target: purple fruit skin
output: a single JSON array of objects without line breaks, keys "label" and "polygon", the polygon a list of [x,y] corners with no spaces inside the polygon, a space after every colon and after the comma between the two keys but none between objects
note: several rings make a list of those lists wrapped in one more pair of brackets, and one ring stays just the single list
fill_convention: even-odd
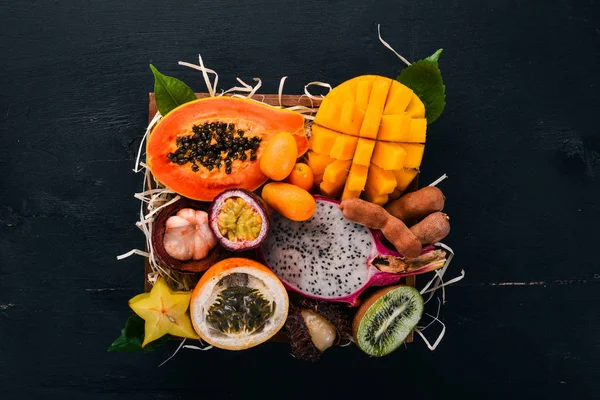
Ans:
[{"label": "purple fruit skin", "polygon": [[[270,213],[268,208],[261,198],[253,193],[241,188],[232,188],[224,191],[214,198],[208,212],[209,226],[220,245],[228,250],[235,252],[250,250],[258,248],[266,238],[270,228]],[[225,238],[220,232],[218,228],[218,216],[220,208],[224,201],[232,197],[242,197],[246,202],[254,207],[261,216],[263,221],[259,235],[256,239],[250,242],[246,241],[240,242],[232,242]]]}]

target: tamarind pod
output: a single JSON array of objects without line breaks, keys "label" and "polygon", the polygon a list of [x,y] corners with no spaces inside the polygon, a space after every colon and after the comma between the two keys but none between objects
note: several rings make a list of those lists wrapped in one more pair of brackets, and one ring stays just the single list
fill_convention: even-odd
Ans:
[{"label": "tamarind pod", "polygon": [[410,227],[410,231],[417,237],[418,237],[422,245],[436,243],[444,239],[450,233],[450,224],[448,215],[442,212],[434,212],[426,217],[414,226]]},{"label": "tamarind pod", "polygon": [[419,220],[434,212],[443,210],[445,198],[441,190],[436,187],[428,186],[407,194],[397,199],[392,201],[385,207],[386,211],[393,216],[406,222]]},{"label": "tamarind pod", "polygon": [[342,201],[339,206],[344,217],[348,220],[373,229],[381,229],[389,218],[393,218],[384,208],[376,204],[357,198],[347,198]]},{"label": "tamarind pod", "polygon": [[421,240],[400,220],[392,216],[381,229],[381,231],[385,237],[396,249],[400,253],[406,258],[412,258],[417,257],[421,254],[422,250]]}]

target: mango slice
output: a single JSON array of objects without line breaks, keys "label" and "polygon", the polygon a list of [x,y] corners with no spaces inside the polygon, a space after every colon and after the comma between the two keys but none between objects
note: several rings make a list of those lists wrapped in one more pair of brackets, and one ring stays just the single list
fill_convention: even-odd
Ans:
[{"label": "mango slice", "polygon": [[324,154],[317,153],[313,151],[309,151],[307,155],[307,162],[312,171],[315,176],[323,174],[326,167],[330,164],[336,160]]},{"label": "mango slice", "polygon": [[411,121],[409,134],[405,137],[397,141],[405,142],[425,143],[427,124],[427,120],[424,118],[412,118]]},{"label": "mango slice", "polygon": [[406,156],[406,152],[402,146],[395,143],[377,141],[375,146],[371,160],[371,163],[376,165],[386,170],[396,170],[401,168],[404,164]]},{"label": "mango slice", "polygon": [[376,139],[379,128],[381,117],[383,113],[386,102],[388,92],[392,82],[390,78],[377,77],[373,84],[373,87],[370,96],[369,101],[360,130],[359,136],[372,139]]},{"label": "mango slice", "polygon": [[364,192],[363,191],[365,200],[366,200],[372,203],[380,205],[383,205],[388,202],[389,198],[387,194],[377,194],[374,189],[370,189],[372,188],[368,185],[366,189]]},{"label": "mango slice", "polygon": [[145,320],[145,334],[142,347],[151,342],[167,334],[170,334],[178,337],[198,339],[199,337],[192,326],[188,312],[191,296],[191,292],[180,292],[172,291],[163,279],[159,278],[149,293],[143,293],[134,297],[129,301],[129,305],[138,316]]},{"label": "mango slice", "polygon": [[330,157],[334,159],[341,160],[351,160],[353,157],[357,146],[358,138],[354,136],[339,134],[338,135],[331,149],[330,153]]},{"label": "mango slice", "polygon": [[332,163],[326,167],[323,176],[323,182],[333,183],[331,184],[337,183],[341,181],[341,186],[342,188],[348,174],[350,168],[351,162],[350,160],[337,160]]},{"label": "mango slice", "polygon": [[375,145],[375,141],[367,139],[360,138],[358,140],[356,150],[353,159],[353,163],[364,166],[369,166],[372,155]]},{"label": "mango slice", "polygon": [[418,170],[414,169],[403,169],[405,168],[393,171],[396,179],[396,188],[400,193],[406,190],[407,188],[414,179],[418,173]]},{"label": "mango slice", "polygon": [[383,115],[381,121],[377,139],[384,141],[416,143],[424,143],[426,138],[426,129],[427,123],[425,118],[411,118],[408,113]]},{"label": "mango slice", "polygon": [[407,113],[413,118],[424,118],[425,116],[425,109],[424,105],[418,96],[413,94],[413,96],[406,110]]},{"label": "mango slice", "polygon": [[365,111],[366,111],[369,102],[370,96],[375,78],[374,76],[371,76],[372,79],[365,79],[357,83],[356,101],[357,107]]},{"label": "mango slice", "polygon": [[413,168],[415,169],[420,167],[422,161],[424,150],[424,144],[401,143],[400,146],[402,146],[406,152],[406,157],[404,161],[404,168]]},{"label": "mango slice", "polygon": [[346,185],[346,190],[360,193],[364,189],[367,181],[369,167],[356,164],[352,164],[347,178]]},{"label": "mango slice", "polygon": [[347,180],[346,185],[341,196],[341,200],[343,200],[347,198],[359,198],[361,194],[361,191],[357,191],[349,190],[348,187],[348,182]]},{"label": "mango slice", "polygon": [[396,187],[396,179],[394,173],[390,171],[387,171],[375,165],[371,164],[368,173],[366,189],[374,194],[379,195],[388,194],[393,192]]},{"label": "mango slice", "polygon": [[387,101],[384,109],[383,114],[387,115],[390,114],[401,114],[405,112],[414,94],[412,90],[406,86],[395,80],[394,80],[391,85]]},{"label": "mango slice", "polygon": [[334,144],[336,139],[339,134],[336,132],[327,128],[317,125],[313,125],[312,128],[311,136],[309,140],[309,148],[318,153],[323,154],[329,154]]}]

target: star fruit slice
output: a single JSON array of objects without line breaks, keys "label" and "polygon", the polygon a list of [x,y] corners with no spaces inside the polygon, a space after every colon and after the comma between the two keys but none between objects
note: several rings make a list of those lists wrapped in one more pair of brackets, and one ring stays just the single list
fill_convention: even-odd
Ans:
[{"label": "star fruit slice", "polygon": [[189,314],[187,312],[190,302],[192,292],[172,291],[164,280],[165,279],[159,278],[149,293],[143,293],[136,296],[129,300],[129,305],[138,316],[145,320],[145,333],[142,347],[151,342],[167,334],[179,337],[187,338],[198,339],[199,337],[192,326]]}]

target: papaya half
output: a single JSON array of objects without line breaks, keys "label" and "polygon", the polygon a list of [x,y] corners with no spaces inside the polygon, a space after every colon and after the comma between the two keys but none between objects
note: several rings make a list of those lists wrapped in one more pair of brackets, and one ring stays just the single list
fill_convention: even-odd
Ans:
[{"label": "papaya half", "polygon": [[299,157],[308,150],[308,140],[305,135],[304,118],[297,112],[279,109],[252,100],[227,97],[213,97],[196,100],[179,106],[163,117],[149,135],[146,147],[146,162],[155,179],[168,188],[185,197],[201,201],[212,201],[216,195],[227,189],[238,188],[254,191],[267,181],[268,177],[261,172],[259,161],[265,146],[272,137],[280,132],[290,132],[296,140]]}]

